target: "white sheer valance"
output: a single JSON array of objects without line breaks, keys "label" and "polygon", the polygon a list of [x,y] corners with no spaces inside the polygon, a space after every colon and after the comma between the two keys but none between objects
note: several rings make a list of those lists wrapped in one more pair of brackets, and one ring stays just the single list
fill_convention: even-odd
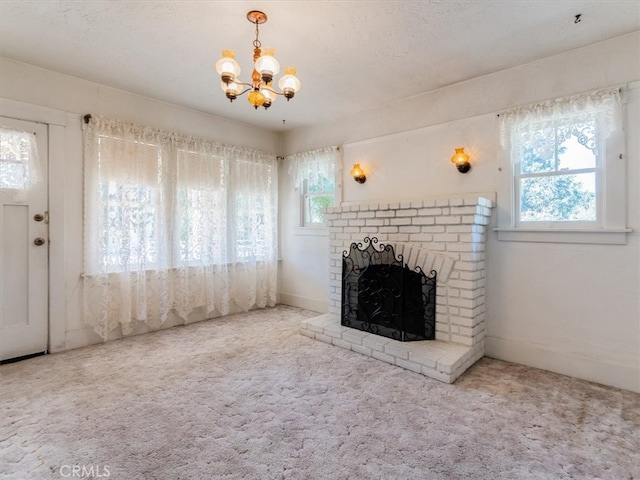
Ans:
[{"label": "white sheer valance", "polygon": [[336,165],[339,163],[339,148],[335,146],[300,153],[292,155],[287,158],[290,162],[288,172],[294,179],[295,186],[298,188],[303,180],[307,180],[311,183],[316,183],[322,178],[334,178]]},{"label": "white sheer valance", "polygon": [[38,152],[36,138],[34,133],[5,127],[0,127],[0,189],[7,191],[12,191],[29,190],[42,180],[41,167]]},{"label": "white sheer valance", "polygon": [[622,115],[620,87],[614,87],[519,107],[499,114],[500,145],[506,148],[512,138],[534,137],[545,131],[551,131],[568,137],[574,135],[580,143],[591,149],[597,149],[593,134],[592,122],[599,121],[599,133],[606,137],[612,132],[621,129],[622,123]]},{"label": "white sheer valance", "polygon": [[131,333],[138,320],[158,328],[172,311],[184,319],[197,307],[207,314],[226,314],[232,310],[275,305],[277,274],[277,162],[274,155],[150,128],[122,121],[93,116],[86,125],[84,134],[85,176],[85,237],[84,312],[86,320],[105,340],[111,331],[120,326],[124,335]]}]

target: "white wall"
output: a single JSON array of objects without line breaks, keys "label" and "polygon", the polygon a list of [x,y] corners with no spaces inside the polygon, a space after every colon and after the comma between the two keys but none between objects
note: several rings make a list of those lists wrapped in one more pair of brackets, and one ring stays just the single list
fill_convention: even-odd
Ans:
[{"label": "white wall", "polygon": [[[82,295],[80,277],[82,273],[83,203],[83,176],[81,118],[87,113],[104,115],[172,131],[187,133],[199,137],[268,152],[280,152],[280,140],[278,134],[115,89],[87,81],[6,59],[0,57],[0,115],[48,123],[51,143],[49,164],[50,182],[50,349],[55,352],[102,341],[82,322]],[[167,322],[166,327],[183,322],[175,317]],[[141,323],[135,333],[145,332],[146,326]],[[115,338],[120,334],[116,331],[111,338]],[[195,313],[193,319],[202,319]]]},{"label": "white wall", "polygon": [[[468,81],[378,108],[329,124],[290,131],[283,136],[286,155],[331,145],[343,145],[343,202],[393,201],[456,193],[493,192],[497,190],[497,146],[496,113],[506,108],[640,80],[640,31],[636,33]],[[640,391],[640,126],[640,90],[637,83],[630,90],[627,108],[628,227],[632,228],[625,245],[588,245],[506,242],[497,240],[494,232],[489,233],[487,251],[488,355],[635,391]],[[281,212],[283,255],[282,297],[292,292],[302,306],[306,297],[316,303],[326,291],[328,258],[319,256],[312,262],[306,257],[308,244],[318,251],[328,243],[327,237],[298,237],[290,226],[296,212],[289,201]],[[458,146],[463,146],[472,156],[473,168],[467,175],[460,175],[449,160]],[[361,186],[347,176],[353,162],[363,165],[369,179]],[[293,198],[291,180],[283,177],[280,184],[281,198]],[[313,289],[295,281],[302,267],[313,280]]]}]

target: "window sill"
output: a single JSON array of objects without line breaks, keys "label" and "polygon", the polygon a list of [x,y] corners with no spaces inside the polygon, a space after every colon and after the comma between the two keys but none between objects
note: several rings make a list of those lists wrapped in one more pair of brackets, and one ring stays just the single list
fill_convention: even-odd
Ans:
[{"label": "window sill", "polygon": [[562,243],[585,244],[600,244],[623,245],[627,243],[627,234],[633,231],[630,229],[586,229],[582,230],[570,229],[534,229],[512,228],[494,228],[493,231],[497,233],[498,240],[503,241],[533,242],[544,243]]},{"label": "window sill", "polygon": [[321,236],[325,237],[329,235],[329,231],[328,227],[324,226],[309,226],[305,227],[294,227],[294,235],[299,236],[316,236],[321,237]]}]

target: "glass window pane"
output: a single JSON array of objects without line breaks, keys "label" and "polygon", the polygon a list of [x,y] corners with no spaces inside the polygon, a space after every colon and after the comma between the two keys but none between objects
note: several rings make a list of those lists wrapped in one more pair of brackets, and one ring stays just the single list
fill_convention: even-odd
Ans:
[{"label": "glass window pane", "polygon": [[596,158],[594,150],[591,149],[579,142],[579,138],[575,135],[572,134],[558,146],[558,150],[559,170],[570,170],[590,168],[596,168]]},{"label": "glass window pane", "polygon": [[531,173],[548,172],[555,171],[556,167],[555,162],[555,134],[554,129],[541,129],[535,131],[526,133],[521,136],[519,147],[519,156],[521,163],[521,173],[526,174]]},{"label": "glass window pane", "polygon": [[596,205],[595,172],[589,173],[560,175],[556,176],[524,178],[520,180],[520,222],[535,222],[542,221],[546,222],[563,221],[596,221]]},{"label": "glass window pane", "polygon": [[29,185],[29,171],[30,147],[29,142],[24,133],[17,131],[13,131],[6,129],[2,129],[0,136],[0,188],[15,189],[27,189]]},{"label": "glass window pane", "polygon": [[305,203],[305,223],[321,224],[324,223],[324,209],[334,205],[334,194],[329,194],[307,195]]}]

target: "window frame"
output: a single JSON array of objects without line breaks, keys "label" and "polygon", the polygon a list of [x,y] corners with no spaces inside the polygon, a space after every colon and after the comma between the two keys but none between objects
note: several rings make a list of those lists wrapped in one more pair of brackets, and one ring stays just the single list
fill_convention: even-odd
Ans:
[{"label": "window frame", "polygon": [[[598,151],[595,168],[596,196],[596,221],[520,221],[520,181],[523,177],[520,171],[520,164],[512,161],[512,132],[510,131],[504,145],[498,148],[498,225],[494,230],[499,241],[511,241],[590,244],[627,244],[627,235],[632,229],[626,228],[627,206],[626,183],[626,162],[624,122],[606,137],[601,133],[605,127],[602,112],[594,113],[598,131]],[[579,173],[583,170],[568,170],[566,176]],[[566,114],[566,120],[570,121],[571,114]],[[621,107],[624,113],[624,95]]]}]

